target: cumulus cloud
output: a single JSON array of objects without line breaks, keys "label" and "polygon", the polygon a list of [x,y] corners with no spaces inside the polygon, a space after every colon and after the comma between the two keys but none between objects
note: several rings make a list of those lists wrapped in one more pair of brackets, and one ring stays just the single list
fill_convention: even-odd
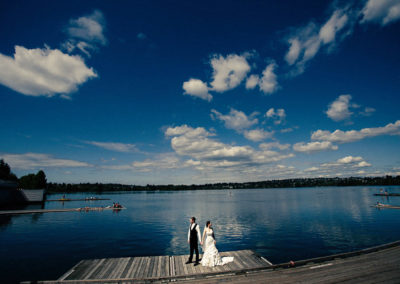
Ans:
[{"label": "cumulus cloud", "polygon": [[201,127],[195,128],[185,125],[181,126],[168,128],[165,132],[166,136],[171,137],[171,145],[175,152],[180,156],[187,156],[192,160],[191,164],[196,166],[196,169],[201,170],[216,168],[232,168],[251,167],[278,161],[295,156],[290,153],[281,153],[276,151],[272,151],[268,149],[258,151],[249,146],[239,146],[229,145],[210,138],[210,136],[213,134]]},{"label": "cumulus cloud", "polygon": [[247,60],[247,55],[241,55],[231,54],[225,57],[221,55],[216,55],[211,59],[210,63],[213,69],[212,81],[210,84],[213,90],[219,92],[224,92],[232,89],[236,87],[244,80],[251,68]]},{"label": "cumulus cloud", "polygon": [[215,110],[211,110],[212,114],[212,117],[216,118],[222,121],[224,121],[225,125],[225,127],[229,129],[233,129],[239,132],[240,132],[244,129],[249,128],[254,125],[258,123],[258,119],[257,118],[253,118],[255,114],[254,113],[248,117],[244,112],[236,110],[232,108],[229,114],[224,115],[221,113]]},{"label": "cumulus cloud", "polygon": [[271,94],[277,91],[278,87],[277,76],[274,72],[275,67],[276,69],[276,63],[272,63],[267,66],[265,70],[263,71],[262,76],[259,81],[259,86],[261,91],[262,91],[266,94]]},{"label": "cumulus cloud", "polygon": [[123,152],[137,152],[138,150],[136,146],[137,145],[131,144],[122,143],[112,142],[105,142],[89,141],[85,141],[85,143],[96,146],[97,147],[112,151]]},{"label": "cumulus cloud", "polygon": [[323,163],[316,166],[311,167],[304,170],[305,173],[312,173],[313,175],[324,176],[344,176],[344,175],[348,176],[357,175],[369,175],[365,170],[367,168],[372,167],[372,165],[364,160],[364,158],[357,156],[350,156],[352,155],[340,158],[333,162]]},{"label": "cumulus cloud", "polygon": [[353,113],[349,110],[350,105],[351,95],[340,95],[335,101],[330,104],[328,109],[326,113],[328,117],[335,121],[341,121],[347,119],[349,119]]},{"label": "cumulus cloud", "polygon": [[332,132],[324,130],[318,130],[312,133],[311,138],[312,140],[327,141],[334,143],[346,143],[358,141],[369,137],[373,137],[383,135],[400,135],[400,119],[394,123],[390,123],[383,127],[370,128],[366,128],[359,130],[350,130],[348,131],[336,130]]},{"label": "cumulus cloud", "polygon": [[313,22],[311,22],[304,27],[297,29],[287,40],[289,47],[288,51],[285,56],[285,60],[289,65],[294,67],[292,75],[297,75],[303,73],[305,68],[306,63],[314,57],[322,47],[327,47],[329,51],[335,44],[338,40],[343,38],[348,34],[351,27],[351,16],[348,15],[349,11],[346,9],[338,9],[333,12],[328,20],[323,25],[318,25]]},{"label": "cumulus cloud", "polygon": [[253,74],[249,76],[246,81],[246,89],[254,89],[259,83],[259,76],[254,74]]},{"label": "cumulus cloud", "polygon": [[360,23],[374,22],[378,23],[382,26],[392,23],[400,19],[400,0],[368,0],[365,5],[361,12],[362,16]]},{"label": "cumulus cloud", "polygon": [[310,142],[306,144],[302,142],[294,144],[293,146],[293,150],[299,152],[311,153],[316,152],[328,150],[337,150],[338,148],[338,146],[334,145],[330,142],[329,141],[325,141],[321,142],[317,141],[315,142]]},{"label": "cumulus cloud", "polygon": [[[327,116],[331,119],[338,122],[339,121],[347,120],[349,121],[354,113],[353,111],[360,108],[361,106],[355,103],[351,103],[352,97],[351,95],[341,95],[328,106],[328,110],[326,112]],[[370,107],[365,107],[364,110],[358,112],[359,115],[364,116],[368,116],[372,115],[375,111],[375,109]]]},{"label": "cumulus cloud", "polygon": [[73,160],[56,158],[48,154],[36,153],[26,153],[24,154],[2,154],[1,156],[12,168],[21,169],[38,169],[43,168],[64,167],[92,167],[89,163],[78,161]]},{"label": "cumulus cloud", "polygon": [[68,97],[68,94],[77,90],[79,86],[88,80],[97,76],[93,69],[88,67],[80,56],[74,56],[64,53],[57,49],[50,49],[49,47],[32,49],[28,49],[21,46],[15,46],[15,52],[13,58],[0,53],[0,83],[24,95],[53,97],[56,94],[64,94],[64,97]]},{"label": "cumulus cloud", "polygon": [[246,81],[246,89],[253,89],[258,86],[259,86],[260,91],[264,92],[266,94],[271,94],[275,92],[279,89],[279,86],[277,80],[277,76],[275,72],[274,71],[277,65],[274,63],[270,63],[265,69],[262,73],[262,76],[260,77],[257,75],[253,74],[248,77]]},{"label": "cumulus cloud", "polygon": [[207,84],[202,81],[198,79],[193,79],[193,78],[183,83],[184,94],[200,98],[204,100],[211,101],[213,97],[212,96],[208,91],[209,91]]},{"label": "cumulus cloud", "polygon": [[283,123],[285,121],[286,115],[285,110],[283,109],[277,109],[276,112],[274,108],[270,108],[265,114],[265,118],[266,117],[274,120],[274,124],[278,125]]},{"label": "cumulus cloud", "polygon": [[347,167],[349,166],[353,168],[360,168],[369,167],[372,165],[371,164],[366,162],[362,157],[358,156],[357,157],[351,156],[347,156],[337,160],[336,162],[328,163],[321,164],[321,167],[327,168],[338,167]]},{"label": "cumulus cloud", "polygon": [[85,41],[86,42],[91,42],[98,43],[102,45],[106,45],[107,41],[103,33],[104,31],[104,18],[102,12],[96,9],[92,14],[75,19],[71,19],[67,28],[67,32],[70,37]]},{"label": "cumulus cloud", "polygon": [[271,138],[272,137],[274,133],[273,132],[269,132],[262,129],[255,129],[251,130],[248,130],[244,131],[244,134],[245,138],[254,142],[258,142],[267,138]]}]

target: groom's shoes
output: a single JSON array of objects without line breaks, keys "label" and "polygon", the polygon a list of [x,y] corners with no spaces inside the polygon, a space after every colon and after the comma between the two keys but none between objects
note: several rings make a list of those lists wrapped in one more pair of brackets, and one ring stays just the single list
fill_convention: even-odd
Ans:
[{"label": "groom's shoes", "polygon": [[195,266],[199,265],[199,262],[195,262],[194,265]]},{"label": "groom's shoes", "polygon": [[184,264],[189,264],[193,262],[190,261],[188,261]]}]

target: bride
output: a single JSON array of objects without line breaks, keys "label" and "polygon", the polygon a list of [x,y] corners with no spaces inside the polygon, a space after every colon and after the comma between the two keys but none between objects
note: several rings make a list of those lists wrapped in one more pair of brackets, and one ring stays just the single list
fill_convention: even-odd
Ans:
[{"label": "bride", "polygon": [[218,265],[223,265],[225,264],[233,261],[234,257],[223,257],[221,258],[217,249],[215,245],[216,243],[214,233],[212,227],[211,228],[212,225],[210,221],[206,221],[206,226],[203,232],[203,235],[201,245],[203,245],[203,249],[204,253],[201,262],[202,266],[206,266],[211,267]]}]

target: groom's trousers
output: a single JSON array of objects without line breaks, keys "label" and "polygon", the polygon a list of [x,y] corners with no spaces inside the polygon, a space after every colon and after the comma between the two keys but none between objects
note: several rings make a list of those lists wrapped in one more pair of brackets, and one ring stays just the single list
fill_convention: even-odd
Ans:
[{"label": "groom's trousers", "polygon": [[190,253],[189,260],[187,261],[192,262],[194,250],[196,254],[196,262],[199,262],[199,254],[198,245],[198,241],[196,238],[196,242],[195,242],[191,240],[190,241]]}]

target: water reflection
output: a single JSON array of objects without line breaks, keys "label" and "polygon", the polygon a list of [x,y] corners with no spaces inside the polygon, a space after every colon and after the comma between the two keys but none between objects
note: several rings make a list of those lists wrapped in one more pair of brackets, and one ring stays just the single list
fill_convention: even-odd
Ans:
[{"label": "water reflection", "polygon": [[[90,206],[107,206],[117,201],[129,209],[118,211],[73,212],[25,215],[0,218],[0,255],[8,255],[7,259],[0,257],[0,266],[6,269],[9,282],[28,280],[56,279],[81,259],[148,255],[187,254],[189,249],[187,242],[187,233],[190,217],[195,216],[202,231],[208,219],[213,223],[219,250],[253,249],[274,263],[283,262],[354,250],[376,245],[400,239],[400,210],[377,210],[371,206],[382,198],[372,196],[379,189],[372,187],[330,187],[324,188],[229,190],[152,192],[125,192],[118,194],[103,194],[102,197],[112,199],[103,201],[53,202],[46,203],[46,208],[72,208]],[[68,198],[84,198],[86,194],[70,194]],[[51,199],[61,198],[62,194],[51,196]],[[30,267],[29,273],[25,267]]]}]

